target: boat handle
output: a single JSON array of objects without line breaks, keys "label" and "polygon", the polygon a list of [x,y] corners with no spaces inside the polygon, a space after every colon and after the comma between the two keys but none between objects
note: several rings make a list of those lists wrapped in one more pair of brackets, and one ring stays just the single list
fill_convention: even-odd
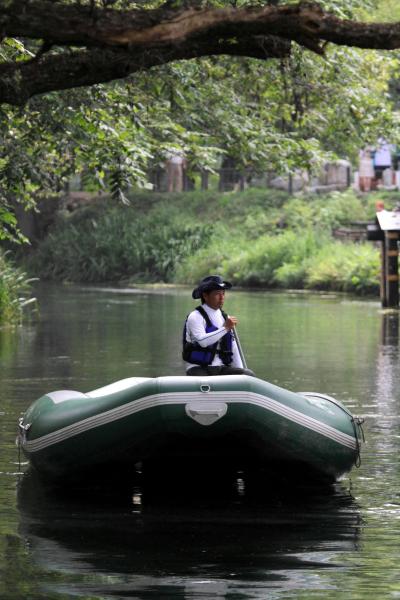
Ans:
[{"label": "boat handle", "polygon": [[211,389],[209,384],[201,384],[200,387],[200,391],[204,393],[208,393],[210,390]]},{"label": "boat handle", "polygon": [[185,407],[185,411],[188,416],[201,425],[208,426],[213,424],[226,414],[228,407],[226,403],[218,402],[210,402],[208,399],[200,402],[189,402]]}]

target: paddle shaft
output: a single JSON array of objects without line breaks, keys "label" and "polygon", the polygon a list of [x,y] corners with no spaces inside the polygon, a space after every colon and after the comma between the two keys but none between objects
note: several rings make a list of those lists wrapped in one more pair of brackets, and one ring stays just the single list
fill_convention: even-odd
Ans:
[{"label": "paddle shaft", "polygon": [[236,342],[241,360],[242,360],[243,366],[246,370],[247,366],[246,361],[244,356],[240,341],[236,328],[237,327],[233,327],[233,331]]}]

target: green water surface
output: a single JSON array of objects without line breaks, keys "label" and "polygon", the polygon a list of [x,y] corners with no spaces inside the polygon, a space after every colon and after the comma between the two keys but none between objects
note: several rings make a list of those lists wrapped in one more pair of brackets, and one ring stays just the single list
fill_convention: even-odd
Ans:
[{"label": "green water surface", "polygon": [[400,447],[399,328],[398,313],[382,312],[379,302],[332,295],[236,291],[227,296],[225,309],[241,320],[238,328],[248,364],[259,377],[294,391],[322,392],[339,398],[354,414],[365,417],[362,465],[330,490],[282,490],[271,485],[258,494],[248,492],[239,476],[233,487],[200,482],[196,491],[170,487],[152,494],[137,486],[127,497],[109,489],[90,496],[66,493],[54,495],[23,473],[27,468],[15,445],[17,420],[34,399],[51,390],[74,389],[85,392],[126,377],[183,374],[180,349],[183,318],[195,305],[187,288],[112,289],[108,288],[41,286],[38,291],[41,309],[40,322],[0,333],[0,599],[136,599],[353,598],[400,598]]}]

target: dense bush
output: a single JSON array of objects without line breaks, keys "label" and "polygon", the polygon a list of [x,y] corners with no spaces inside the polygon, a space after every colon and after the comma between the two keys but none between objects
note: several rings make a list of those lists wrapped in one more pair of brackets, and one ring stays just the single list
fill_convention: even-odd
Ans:
[{"label": "dense bush", "polygon": [[346,244],[335,242],[330,242],[308,261],[304,283],[304,287],[316,289],[328,289],[365,294],[378,292],[379,285],[380,260],[378,251],[370,244]]},{"label": "dense bush", "polygon": [[322,196],[289,196],[283,192],[257,189],[239,193],[218,194],[194,192],[185,194],[163,194],[143,193],[132,197],[130,206],[103,204],[82,209],[60,222],[40,246],[30,266],[44,278],[78,281],[112,281],[130,278],[137,281],[195,282],[208,273],[219,272],[238,285],[251,286],[330,289],[362,293],[378,291],[379,253],[371,243],[360,244],[336,242],[331,235],[333,229],[351,222],[372,219],[374,212],[374,199],[360,198],[350,191]]},{"label": "dense bush", "polygon": [[30,281],[21,270],[15,267],[4,252],[0,250],[0,326],[13,325],[21,321],[23,312],[26,307],[35,303],[35,299],[30,297],[31,291]]},{"label": "dense bush", "polygon": [[241,286],[295,288],[329,289],[363,294],[374,293],[379,290],[379,253],[372,245],[362,244],[343,243],[318,234],[310,230],[302,232],[286,231],[274,237],[263,236],[252,244],[242,239],[229,246],[224,246],[223,241],[215,241],[209,249],[200,251],[183,264],[176,272],[177,282],[196,281],[210,271],[220,272],[234,283]]}]

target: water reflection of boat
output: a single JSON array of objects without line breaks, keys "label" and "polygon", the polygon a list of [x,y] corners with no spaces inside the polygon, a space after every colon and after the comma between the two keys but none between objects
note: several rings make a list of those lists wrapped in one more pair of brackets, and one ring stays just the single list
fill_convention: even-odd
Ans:
[{"label": "water reflection of boat", "polygon": [[111,490],[97,497],[81,495],[72,498],[61,492],[52,493],[29,475],[25,475],[18,491],[18,506],[20,514],[20,534],[28,543],[31,560],[38,565],[48,594],[73,592],[77,597],[160,598],[226,598],[230,597],[265,598],[271,593],[293,590],[320,594],[322,589],[336,590],[334,586],[343,582],[334,580],[338,565],[342,564],[345,554],[356,552],[362,525],[359,508],[349,492],[339,483],[314,493],[285,494],[275,489],[253,496],[223,493],[221,485],[217,491],[213,486],[182,500],[181,488],[171,488],[163,498],[148,500],[146,487],[136,489],[131,502],[124,500],[117,504]]},{"label": "water reflection of boat", "polygon": [[360,440],[360,422],[338,401],[323,395],[294,393],[256,378],[245,376],[222,376],[201,378],[176,376],[153,378],[129,378],[85,394],[74,391],[59,391],[48,393],[34,402],[20,421],[19,443],[34,467],[45,477],[66,480],[72,477],[87,476],[99,469],[104,476],[117,470],[131,471],[136,463],[168,465],[171,470],[183,466],[190,472],[199,464],[225,469],[230,466],[235,469],[252,470],[262,468],[289,478],[332,480],[350,470],[359,458]]}]

